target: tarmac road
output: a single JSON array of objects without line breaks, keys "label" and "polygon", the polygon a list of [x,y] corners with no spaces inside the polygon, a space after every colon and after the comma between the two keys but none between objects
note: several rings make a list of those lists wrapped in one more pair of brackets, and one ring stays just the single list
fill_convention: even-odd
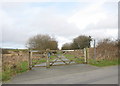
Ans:
[{"label": "tarmac road", "polygon": [[47,69],[43,67],[34,68],[34,69],[28,72],[23,73],[18,75],[15,77],[10,81],[5,84],[118,84],[118,66],[114,66],[99,68],[97,67],[84,64],[76,64],[74,65],[57,66],[52,66],[51,68]]}]

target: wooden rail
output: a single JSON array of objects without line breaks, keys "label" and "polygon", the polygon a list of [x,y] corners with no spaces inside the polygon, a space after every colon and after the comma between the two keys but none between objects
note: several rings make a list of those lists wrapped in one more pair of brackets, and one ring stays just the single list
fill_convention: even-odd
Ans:
[{"label": "wooden rail", "polygon": [[[44,50],[29,50],[29,59],[28,57],[29,65],[29,69],[31,70],[33,66],[32,63],[32,57],[33,53],[38,52],[42,52],[46,53],[46,68],[50,68],[50,66],[52,66],[58,59],[65,63],[66,64],[69,64],[73,61],[71,60],[70,59],[69,63],[65,62],[67,61],[62,60],[62,58],[56,55],[57,59],[56,57],[55,61],[53,61],[50,65],[50,59],[48,55],[48,53],[52,52],[56,52],[65,51],[67,50],[51,50],[48,49]],[[88,53],[89,53],[87,49],[88,48],[84,48],[84,61],[87,65],[88,62],[87,59],[89,55]]]}]

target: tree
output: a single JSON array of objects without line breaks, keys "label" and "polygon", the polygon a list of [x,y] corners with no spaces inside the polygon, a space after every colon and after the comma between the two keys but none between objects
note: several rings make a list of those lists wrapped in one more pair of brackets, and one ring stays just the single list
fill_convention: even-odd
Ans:
[{"label": "tree", "polygon": [[79,36],[75,38],[74,38],[72,43],[67,43],[62,46],[62,50],[76,49],[82,49],[88,47],[86,48],[90,48],[90,42],[92,41],[91,36],[86,36],[82,35],[80,36]]},{"label": "tree", "polygon": [[70,43],[67,43],[63,44],[63,45],[61,49],[64,50],[71,50],[72,48],[72,44]]},{"label": "tree", "polygon": [[72,45],[74,49],[82,49],[88,47],[86,48],[90,48],[90,42],[92,41],[91,36],[88,36],[83,35],[79,36],[73,39],[73,44]]},{"label": "tree", "polygon": [[48,35],[43,35],[39,34],[35,36],[30,38],[29,39],[27,43],[28,48],[40,50],[44,50],[49,49],[54,50],[58,49],[58,44],[56,40]]}]

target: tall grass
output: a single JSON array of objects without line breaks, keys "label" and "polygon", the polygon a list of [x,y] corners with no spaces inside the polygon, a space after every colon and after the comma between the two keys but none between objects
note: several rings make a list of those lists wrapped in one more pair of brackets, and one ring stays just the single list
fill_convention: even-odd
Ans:
[{"label": "tall grass", "polygon": [[29,62],[26,61],[22,62],[18,64],[17,65],[15,68],[11,68],[7,67],[3,68],[6,70],[2,72],[1,77],[2,82],[3,81],[7,81],[7,80],[11,79],[11,77],[19,73],[20,73],[24,72],[28,70],[28,63]]}]

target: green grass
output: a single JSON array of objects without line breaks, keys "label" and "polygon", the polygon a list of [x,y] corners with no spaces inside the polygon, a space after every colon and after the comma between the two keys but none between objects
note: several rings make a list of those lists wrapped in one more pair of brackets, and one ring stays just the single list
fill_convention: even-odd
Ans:
[{"label": "green grass", "polygon": [[[32,65],[40,64],[41,63],[45,63],[46,62],[46,58],[40,58],[40,60],[32,60]],[[51,55],[49,61],[53,61],[56,57],[55,55]]]},{"label": "green grass", "polygon": [[50,57],[50,61],[52,61],[58,57],[55,55],[51,55]]},{"label": "green grass", "polygon": [[46,58],[42,58],[39,60],[32,60],[32,65],[34,65],[46,62]]},{"label": "green grass", "polygon": [[6,81],[10,79],[11,79],[11,75],[9,74],[11,74],[10,70],[3,72],[2,75],[1,79],[2,81]]},{"label": "green grass", "polygon": [[76,57],[74,55],[68,54],[63,55],[66,57]]},{"label": "green grass", "polygon": [[0,75],[2,75],[1,79],[3,80],[1,81],[6,81],[10,79],[11,79],[11,77],[19,73],[20,73],[24,72],[28,70],[28,62],[26,60],[25,62],[21,62],[21,63],[17,65],[17,67],[13,69],[11,68],[6,67],[4,72],[2,72],[2,74]]},{"label": "green grass", "polygon": [[73,61],[77,63],[84,63],[84,58],[82,57],[73,58],[75,57],[75,55],[67,54],[63,55],[68,59]]},{"label": "green grass", "polygon": [[[109,66],[116,65],[120,64],[120,59],[119,62],[116,58],[116,60],[103,60],[97,61],[93,59],[89,59],[88,61],[90,65],[92,65],[100,67]],[[76,56],[73,55],[67,54],[63,56],[67,57],[69,60],[75,61],[77,63],[84,63],[84,58],[82,57],[73,58]]]},{"label": "green grass", "polygon": [[76,58],[75,62],[78,63],[84,63],[84,59],[82,58]]},{"label": "green grass", "polygon": [[19,64],[19,67],[16,71],[17,73],[21,73],[27,71],[28,69],[28,62],[24,61],[26,62],[21,62],[23,63]]},{"label": "green grass", "polygon": [[2,79],[2,72],[0,72],[0,82]]},{"label": "green grass", "polygon": [[83,58],[79,58],[81,57],[77,58],[67,58],[70,60],[75,62],[76,63],[84,63],[84,62]]},{"label": "green grass", "polygon": [[50,58],[56,58],[56,56],[55,55],[51,55]]},{"label": "green grass", "polygon": [[117,59],[115,60],[102,60],[98,61],[91,59],[88,60],[90,65],[92,65],[100,67],[109,66],[116,65],[120,64],[120,61],[119,64]]}]

